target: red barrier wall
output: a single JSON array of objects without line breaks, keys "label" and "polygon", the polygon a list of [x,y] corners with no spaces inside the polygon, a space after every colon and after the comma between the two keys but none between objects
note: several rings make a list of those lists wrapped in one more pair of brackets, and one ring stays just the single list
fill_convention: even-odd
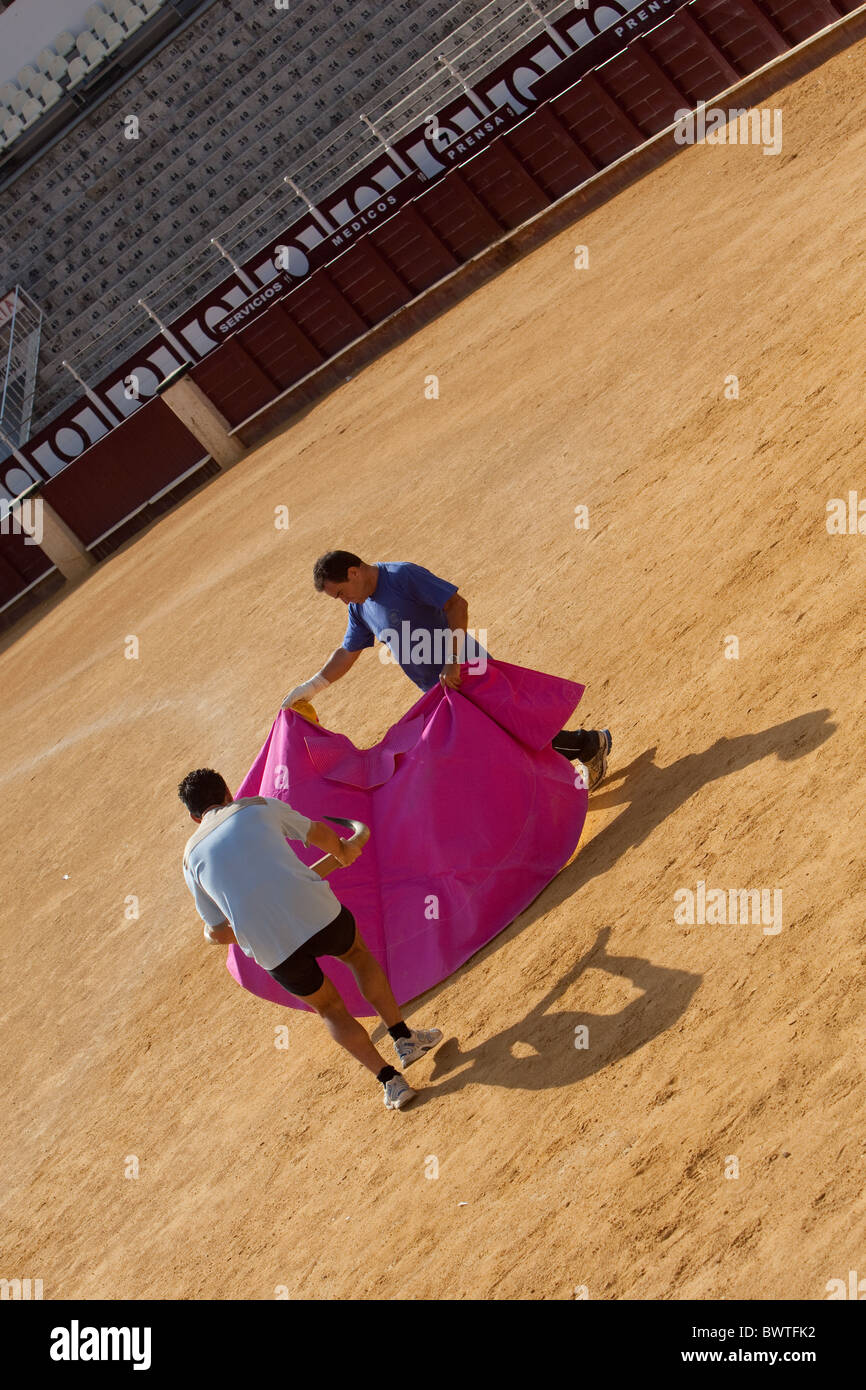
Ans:
[{"label": "red barrier wall", "polygon": [[275,307],[265,316],[242,332],[238,340],[254,362],[260,365],[266,364],[269,375],[274,379],[282,391],[308,372],[313,370],[326,360],[326,354],[318,349],[295,321],[283,303]]},{"label": "red barrier wall", "polygon": [[92,545],[101,535],[140,508],[189,469],[206,458],[202,446],[177,418],[161,398],[155,398],[94,445],[54,478],[43,485],[41,494],[86,546]]},{"label": "red barrier wall", "polygon": [[519,123],[433,182],[429,188],[357,240],[195,365],[190,373],[234,427],[445,275],[674,121],[675,112],[707,99],[827,23],[832,0],[772,0],[761,10],[753,0],[697,0],[631,43],[597,70],[582,75],[567,91],[543,101]]},{"label": "red barrier wall", "polygon": [[502,234],[502,228],[467,185],[459,170],[453,170],[414,201],[414,208],[458,263],[462,263],[481,252]]},{"label": "red barrier wall", "polygon": [[[190,373],[234,427],[457,267],[668,125],[677,111],[710,98],[857,6],[856,0],[737,0],[695,0],[631,42],[623,28],[624,49],[561,91],[571,63],[582,63],[579,53],[533,85],[536,104],[517,125],[512,111],[504,132],[424,187],[420,174],[413,175],[422,192],[383,221],[376,220],[343,250],[200,360]],[[45,484],[44,494],[88,545],[202,458],[201,447],[157,397]],[[14,585],[14,565],[0,572],[0,597]]]},{"label": "red barrier wall", "polygon": [[417,206],[410,204],[370,235],[370,241],[391,267],[413,297],[458,267],[461,262],[425,221]]},{"label": "red barrier wall", "polygon": [[246,351],[242,335],[237,335],[212,352],[191,370],[190,375],[196,383],[217,406],[231,425],[237,424],[250,413],[266,403],[279,393],[278,381]]},{"label": "red barrier wall", "polygon": [[[0,610],[53,568],[51,562],[38,545],[27,543],[24,534],[10,530],[8,534],[0,531]],[[4,526],[11,527],[12,521],[11,517],[4,522]]]}]

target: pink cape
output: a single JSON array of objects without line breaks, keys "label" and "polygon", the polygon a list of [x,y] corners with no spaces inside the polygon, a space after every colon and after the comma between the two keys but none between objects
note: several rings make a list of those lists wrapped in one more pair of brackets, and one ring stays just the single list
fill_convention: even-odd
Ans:
[{"label": "pink cape", "polygon": [[[563,728],[583,694],[584,686],[491,659],[482,675],[465,668],[458,692],[437,687],[423,695],[372,749],[358,750],[347,737],[311,723],[295,712],[280,712],[261,751],[236,795],[275,795],[312,820],[329,815],[360,820],[371,827],[371,838],[356,863],[335,871],[328,880],[338,899],[352,911],[366,943],[384,966],[398,1003],[405,1003],[445,979],[519,915],[571,857],[579,841],[587,809],[587,791],[578,784],[578,767],[550,748],[550,740]],[[225,962],[236,982],[263,999],[298,1009],[309,1009],[233,944]],[[356,1017],[373,1014],[346,966],[328,957],[322,964]],[[307,864],[321,857],[322,852],[292,842],[293,851]]]}]

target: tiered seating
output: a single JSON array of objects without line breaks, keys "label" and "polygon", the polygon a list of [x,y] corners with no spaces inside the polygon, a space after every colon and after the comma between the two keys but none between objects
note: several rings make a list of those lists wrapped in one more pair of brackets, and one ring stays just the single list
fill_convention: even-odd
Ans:
[{"label": "tiered seating", "polygon": [[4,150],[62,99],[64,95],[93,74],[153,16],[166,0],[106,0],[105,6],[93,5],[86,11],[85,19],[89,27],[76,38],[70,32],[63,32],[55,38],[53,46],[41,50],[33,65],[26,65],[17,73],[17,82],[4,82],[0,88],[0,153]]},{"label": "tiered seating", "polygon": [[[0,217],[0,237],[12,272],[46,311],[43,361],[71,359],[90,380],[98,380],[154,331],[136,304],[141,295],[169,321],[227,274],[227,265],[208,244],[213,234],[243,260],[304,210],[280,180],[290,173],[310,197],[319,198],[375,153],[377,143],[357,118],[364,111],[390,134],[413,124],[454,97],[454,84],[436,61],[443,51],[467,73],[479,51],[476,45],[461,65],[465,34],[474,39],[492,25],[523,36],[527,11],[521,0],[497,0],[480,11],[478,0],[330,0],[296,0],[288,11],[276,11],[257,0],[217,0],[206,12],[163,47],[68,137],[14,183],[15,206]],[[130,23],[130,10],[148,10],[142,0],[104,4],[105,22],[88,10],[89,29],[105,47],[118,37],[110,25]],[[36,400],[41,420],[51,417],[70,388],[67,375],[54,369]],[[61,52],[55,43],[55,59],[72,63],[91,52],[86,43]],[[123,118],[133,112],[140,121],[140,139],[124,139]],[[541,0],[548,13],[560,14],[570,6]]]}]

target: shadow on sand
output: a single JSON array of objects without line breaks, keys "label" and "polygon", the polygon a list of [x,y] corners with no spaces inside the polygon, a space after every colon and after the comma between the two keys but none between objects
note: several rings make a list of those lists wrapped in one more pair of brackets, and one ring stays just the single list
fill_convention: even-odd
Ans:
[{"label": "shadow on sand", "polygon": [[[606,927],[536,1005],[514,1024],[465,1052],[455,1038],[447,1039],[437,1048],[429,1089],[429,1097],[461,1088],[466,1082],[531,1090],[555,1088],[578,1082],[639,1049],[673,1025],[683,1015],[703,977],[638,957],[613,955],[606,950],[611,930]],[[572,897],[586,882],[610,870],[627,850],[638,846],[701,788],[772,754],[788,762],[812,752],[830,737],[837,727],[828,721],[829,711],[821,708],[760,731],[730,738],[722,737],[700,753],[686,754],[665,768],[654,764],[655,748],[648,749],[624,768],[613,771],[604,789],[591,798],[594,811],[623,804],[627,808],[604,828],[510,926],[451,977],[422,998],[428,1006],[443,989],[471,989],[471,970],[536,920]],[[602,1015],[580,1012],[550,1012],[557,1000],[591,967],[627,978],[642,994],[615,1014]],[[575,1030],[580,1024],[588,1028],[589,1048],[575,1048]],[[514,1044],[521,1044],[525,1055],[514,1056]]]}]

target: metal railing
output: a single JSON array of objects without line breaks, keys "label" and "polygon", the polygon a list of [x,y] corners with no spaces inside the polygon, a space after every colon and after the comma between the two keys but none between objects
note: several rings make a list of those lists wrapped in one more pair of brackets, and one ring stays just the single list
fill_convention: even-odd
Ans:
[{"label": "metal railing", "polygon": [[59,359],[47,363],[41,383],[45,408],[40,412],[35,428],[43,428],[81,397],[80,378],[93,386],[154,336],[155,325],[141,301],[166,324],[190,310],[231,271],[216,242],[235,260],[245,263],[307,211],[305,199],[318,204],[383,150],[368,122],[392,142],[459,96],[474,79],[506,59],[534,36],[550,30],[550,21],[574,10],[573,0],[563,0],[543,10],[538,0],[491,0],[438,45],[436,53],[414,61],[403,74],[365,104],[365,110],[343,120],[312,148],[287,178],[304,194],[303,200],[284,179],[236,213],[216,223],[201,244],[182,255],[134,296],[136,300],[106,314],[100,330],[83,350],[65,353],[76,376]]},{"label": "metal railing", "polygon": [[0,430],[5,438],[15,445],[21,444],[29,437],[35,398],[39,349],[43,312],[19,284],[0,301]]}]

